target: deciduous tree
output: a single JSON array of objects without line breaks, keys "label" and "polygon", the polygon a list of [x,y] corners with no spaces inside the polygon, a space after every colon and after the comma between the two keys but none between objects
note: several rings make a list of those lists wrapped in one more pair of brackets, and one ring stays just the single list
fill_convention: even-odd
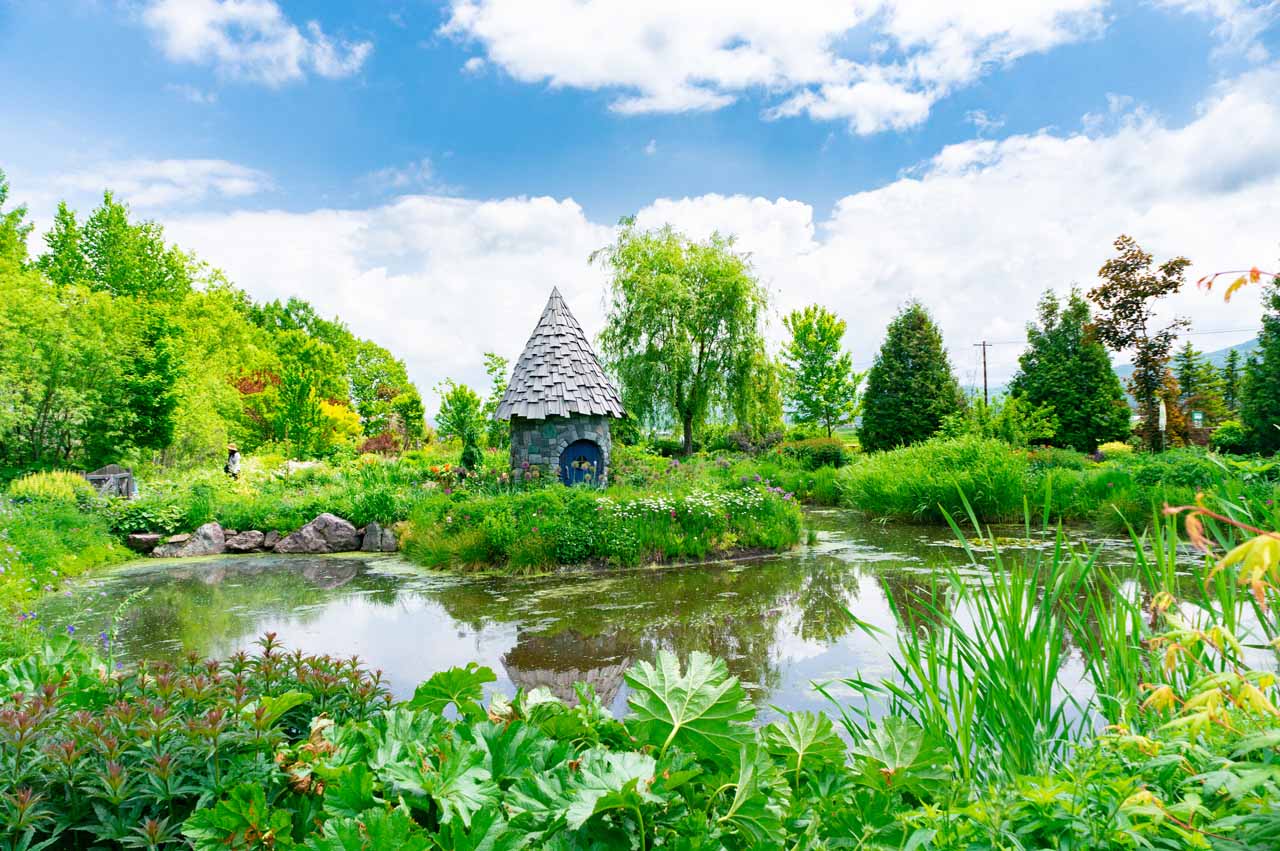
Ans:
[{"label": "deciduous tree", "polygon": [[847,323],[825,308],[815,304],[788,314],[783,321],[791,336],[782,353],[786,379],[786,396],[792,417],[796,422],[823,426],[829,438],[835,428],[853,421],[858,412],[859,386],[866,374],[853,371],[851,355],[842,349]]},{"label": "deciduous tree", "polygon": [[889,449],[922,441],[935,434],[946,417],[960,410],[963,399],[944,348],[940,332],[923,306],[912,301],[890,323],[885,339],[869,372],[859,436],[863,448],[870,451]]},{"label": "deciduous tree", "polygon": [[1134,371],[1129,382],[1131,392],[1137,402],[1142,420],[1141,432],[1148,449],[1160,449],[1161,439],[1158,423],[1158,400],[1165,382],[1171,350],[1179,330],[1188,326],[1187,320],[1179,317],[1161,329],[1152,328],[1157,300],[1179,291],[1185,282],[1185,272],[1190,263],[1186,257],[1176,257],[1154,267],[1152,255],[1142,250],[1135,240],[1125,234],[1115,240],[1116,256],[1106,261],[1098,273],[1103,282],[1090,291],[1089,297],[1099,309],[1094,318],[1094,328],[1099,340],[1115,352],[1132,350]]},{"label": "deciduous tree", "polygon": [[608,364],[621,383],[624,399],[631,414],[649,422],[664,418],[674,419],[682,429],[684,454],[693,452],[694,432],[716,404],[730,410],[751,381],[750,367],[761,340],[760,326],[766,301],[765,292],[753,274],[747,258],[733,251],[732,240],[715,233],[705,242],[693,241],[668,227],[640,232],[632,220],[625,220],[615,243],[591,255],[611,270],[608,317],[600,342]]}]

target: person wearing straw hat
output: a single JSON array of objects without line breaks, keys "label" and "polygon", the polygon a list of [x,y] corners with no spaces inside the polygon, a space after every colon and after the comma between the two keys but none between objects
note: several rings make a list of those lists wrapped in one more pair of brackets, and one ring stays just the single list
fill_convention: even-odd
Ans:
[{"label": "person wearing straw hat", "polygon": [[224,467],[224,472],[233,479],[239,479],[241,456],[236,444],[232,443],[227,446],[228,452],[228,457]]}]

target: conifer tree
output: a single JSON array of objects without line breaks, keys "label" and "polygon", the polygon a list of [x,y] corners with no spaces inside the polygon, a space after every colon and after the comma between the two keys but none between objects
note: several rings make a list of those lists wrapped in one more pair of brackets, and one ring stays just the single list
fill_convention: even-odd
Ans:
[{"label": "conifer tree", "polygon": [[1091,452],[1101,443],[1125,439],[1130,430],[1130,411],[1106,349],[1090,332],[1090,308],[1077,289],[1072,291],[1063,304],[1052,292],[1046,292],[1039,303],[1039,323],[1029,323],[1027,329],[1028,348],[1019,359],[1020,369],[1010,384],[1010,393],[1036,406],[1048,405],[1057,417],[1059,427],[1049,443]]},{"label": "conifer tree", "polygon": [[911,302],[890,322],[885,340],[869,373],[859,437],[862,447],[869,451],[890,449],[928,439],[938,431],[945,417],[960,410],[963,399],[943,345],[941,334],[925,308],[917,302]]},{"label": "conifer tree", "polygon": [[1240,406],[1241,420],[1247,431],[1250,448],[1255,451],[1269,454],[1280,450],[1280,389],[1280,336],[1280,277],[1276,277],[1262,299],[1266,312],[1263,317],[1257,353],[1249,359]]},{"label": "conifer tree", "polygon": [[1240,384],[1242,378],[1239,359],[1239,351],[1233,347],[1227,353],[1222,371],[1223,394],[1224,402],[1229,413],[1233,414],[1238,412],[1240,400]]}]

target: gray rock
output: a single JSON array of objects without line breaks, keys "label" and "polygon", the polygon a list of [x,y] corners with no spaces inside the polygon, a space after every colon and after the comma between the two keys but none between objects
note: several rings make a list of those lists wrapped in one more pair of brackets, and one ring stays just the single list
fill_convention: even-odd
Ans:
[{"label": "gray rock", "polygon": [[191,538],[191,534],[175,534],[165,539],[165,544],[179,544],[187,542]]},{"label": "gray rock", "polygon": [[126,537],[126,546],[130,549],[140,553],[149,553],[155,549],[159,544],[162,536],[158,534],[148,533],[132,533]]},{"label": "gray rock", "polygon": [[272,550],[279,541],[281,536],[278,531],[272,530],[266,533],[261,545],[262,549],[267,550]]},{"label": "gray rock", "polygon": [[274,550],[280,553],[295,553],[318,554],[354,551],[360,548],[360,539],[355,527],[349,522],[330,513],[323,513],[299,530],[283,538],[275,545]]},{"label": "gray rock", "polygon": [[365,529],[361,550],[365,552],[394,552],[398,550],[398,545],[395,534],[390,528],[384,527],[376,522],[371,522]]},{"label": "gray rock", "polygon": [[236,553],[241,553],[254,551],[263,547],[265,536],[261,531],[249,530],[234,535],[226,539],[226,551]]},{"label": "gray rock", "polygon": [[226,541],[223,529],[214,521],[203,525],[190,535],[173,537],[184,539],[175,541],[173,538],[153,549],[152,556],[165,558],[216,555],[225,552]]}]

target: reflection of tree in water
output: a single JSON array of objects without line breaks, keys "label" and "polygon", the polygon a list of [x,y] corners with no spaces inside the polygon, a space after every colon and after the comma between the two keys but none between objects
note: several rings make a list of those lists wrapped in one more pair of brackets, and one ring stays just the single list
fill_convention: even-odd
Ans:
[{"label": "reflection of tree in water", "polygon": [[565,702],[576,703],[574,684],[578,682],[590,683],[606,706],[612,704],[623,682],[625,672],[634,663],[638,650],[637,642],[627,633],[600,634],[585,636],[572,629],[550,634],[540,634],[519,629],[516,645],[503,656],[502,662],[512,682],[527,690],[543,686]]},{"label": "reflection of tree in water", "polygon": [[107,595],[96,602],[96,610],[104,623],[123,599],[140,588],[148,589],[145,597],[134,603],[122,618],[120,635],[124,653],[129,656],[175,657],[189,649],[201,652],[245,638],[266,617],[290,617],[305,623],[321,615],[323,601],[360,594],[382,605],[395,600],[398,582],[395,578],[366,572],[364,560],[344,558],[306,558],[294,557],[239,558],[176,567],[160,572],[148,572],[111,582]]},{"label": "reflection of tree in water", "polygon": [[931,575],[919,572],[884,569],[876,572],[876,580],[880,585],[901,630],[931,630],[939,626],[938,612],[945,613],[949,611],[951,600],[946,583]]},{"label": "reflection of tree in water", "polygon": [[797,613],[805,635],[829,642],[838,639],[851,626],[844,609],[858,583],[849,565],[809,569],[781,559],[752,564],[720,565],[653,571],[643,570],[591,575],[576,574],[538,579],[470,582],[423,592],[456,620],[476,630],[489,623],[537,623],[537,629],[521,629],[517,644],[504,660],[517,684],[538,686],[571,681],[562,675],[573,669],[584,680],[613,683],[621,659],[653,658],[659,648],[684,656],[697,649],[725,659],[731,671],[745,682],[774,689],[780,681],[778,645],[784,615]]}]

